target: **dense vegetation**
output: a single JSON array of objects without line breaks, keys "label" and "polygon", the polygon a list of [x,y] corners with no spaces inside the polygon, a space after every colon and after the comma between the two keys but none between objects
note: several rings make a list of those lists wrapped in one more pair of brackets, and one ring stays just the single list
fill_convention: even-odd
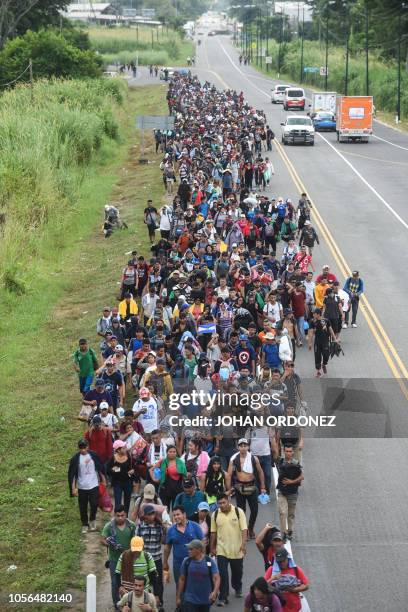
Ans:
[{"label": "dense vegetation", "polygon": [[[298,19],[290,21],[285,12],[267,15],[261,4],[255,5],[231,9],[231,13],[244,22],[243,35],[239,43],[247,50],[252,48],[253,61],[259,64],[254,47],[269,48],[269,53],[272,57],[272,69],[278,71],[295,82],[301,81],[301,66],[322,67],[326,62],[326,46],[328,53],[328,89],[344,93],[346,88],[346,57],[348,57],[347,94],[374,95],[376,108],[394,112],[397,108],[398,68],[399,63],[401,78],[401,107],[402,115],[408,116],[408,7],[402,0],[389,0],[386,4],[380,0],[309,0],[312,10],[312,21],[303,23],[301,9]],[[303,73],[302,81],[324,89],[325,79],[317,75]],[[302,63],[301,42],[303,38],[304,45],[303,64]]]},{"label": "dense vegetation", "polygon": [[0,209],[3,222],[1,227],[0,258],[1,284],[9,290],[21,293],[36,279],[27,261],[40,257],[44,240],[49,238],[50,232],[63,232],[64,222],[76,205],[77,195],[85,170],[105,141],[118,139],[118,126],[114,116],[114,110],[123,100],[123,84],[117,81],[94,79],[93,80],[37,82],[32,89],[22,85],[0,97]]},{"label": "dense vegetation", "polygon": [[184,39],[181,33],[163,26],[158,30],[140,26],[137,30],[133,28],[110,29],[104,28],[90,28],[89,35],[92,47],[102,58],[105,65],[117,63],[127,64],[135,60],[137,55],[139,65],[155,64],[159,65],[186,65],[186,58],[195,54],[193,43]]}]

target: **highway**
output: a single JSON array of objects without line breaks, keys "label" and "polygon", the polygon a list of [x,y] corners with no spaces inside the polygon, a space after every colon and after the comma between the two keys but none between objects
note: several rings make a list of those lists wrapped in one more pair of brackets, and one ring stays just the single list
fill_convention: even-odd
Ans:
[{"label": "highway", "polygon": [[[304,454],[305,480],[299,496],[296,535],[293,545],[295,559],[312,581],[307,597],[313,612],[377,611],[402,612],[408,610],[408,589],[405,578],[408,572],[408,443],[407,377],[408,349],[407,309],[408,281],[407,269],[408,203],[408,136],[375,122],[375,136],[369,144],[337,144],[335,133],[318,135],[314,147],[280,146],[280,123],[286,115],[280,106],[270,104],[270,90],[278,81],[264,77],[249,66],[239,66],[238,55],[227,36],[201,37],[202,43],[197,49],[196,73],[201,80],[209,80],[220,88],[231,88],[244,92],[245,98],[256,108],[264,110],[277,139],[271,156],[276,172],[269,194],[291,198],[296,204],[300,192],[306,190],[314,205],[312,220],[322,241],[313,254],[317,270],[327,262],[342,282],[351,269],[359,269],[366,286],[366,293],[358,318],[358,328],[344,330],[341,336],[345,355],[329,363],[329,379],[314,381],[313,356],[303,347],[296,361],[297,370],[304,379],[311,414],[336,414],[338,427],[328,433],[321,429],[308,431]],[[262,571],[262,561],[252,542],[245,566],[245,589]],[[278,521],[275,501],[261,510],[258,528],[267,520]],[[227,609],[242,610],[242,603],[233,599]]]}]

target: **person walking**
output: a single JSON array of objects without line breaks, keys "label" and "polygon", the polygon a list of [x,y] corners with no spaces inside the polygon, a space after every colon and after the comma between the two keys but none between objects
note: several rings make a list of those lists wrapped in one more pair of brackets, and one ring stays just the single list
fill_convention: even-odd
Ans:
[{"label": "person walking", "polygon": [[[87,440],[81,439],[78,443],[78,452],[71,459],[69,464],[68,473],[69,488],[71,497],[77,497],[82,525],[82,534],[88,533],[89,527],[91,531],[96,531],[96,516],[98,504],[99,488],[99,482],[106,484],[105,471],[104,466],[95,452],[90,450]],[[90,508],[90,512],[88,516],[88,504]]]},{"label": "person walking", "polygon": [[156,602],[154,596],[145,589],[146,579],[144,576],[139,576],[134,579],[133,590],[130,591],[123,595],[117,605],[122,612],[157,612]]},{"label": "person walking", "polygon": [[162,522],[157,516],[154,504],[148,504],[144,506],[141,520],[136,529],[136,535],[141,537],[144,542],[144,548],[146,552],[150,553],[155,563],[157,576],[154,588],[154,592],[159,610],[159,612],[163,610],[163,590],[164,592],[163,574],[162,543],[165,537],[166,530]]},{"label": "person walking", "polygon": [[[241,438],[238,442],[238,452],[232,456],[228,467],[226,479],[226,487],[228,491],[234,488],[235,490],[237,506],[245,513],[247,502],[250,509],[250,513],[248,529],[249,538],[255,539],[254,527],[258,513],[258,482],[260,486],[261,493],[266,493],[264,474],[258,458],[249,452],[249,444],[247,438]],[[234,485],[232,482],[234,476]]]},{"label": "person walking", "polygon": [[84,395],[89,391],[92,385],[95,373],[99,367],[98,360],[94,350],[88,346],[88,341],[84,338],[80,338],[78,344],[78,349],[74,352],[73,361],[74,368],[78,374],[80,392]]},{"label": "person walking", "polygon": [[317,379],[323,374],[327,374],[327,365],[330,354],[330,341],[336,342],[336,336],[328,320],[322,318],[322,310],[319,308],[315,308],[313,315],[313,320],[309,323],[308,340],[308,346],[310,351],[312,349],[313,339],[314,341],[314,351],[316,374]]},{"label": "person walking", "polygon": [[127,450],[126,443],[122,440],[116,440],[113,444],[113,448],[114,454],[109,461],[107,465],[107,472],[113,488],[115,504],[115,507],[122,505],[122,494],[124,499],[124,505],[126,514],[128,515],[132,490],[132,482],[134,471],[132,464],[132,460]]},{"label": "person walking", "polygon": [[[351,327],[356,328],[357,326],[356,321],[360,298],[364,291],[364,282],[360,277],[358,271],[353,271],[351,276],[346,280],[343,290],[349,295],[350,301],[350,307],[352,314]],[[349,323],[349,315],[350,309],[345,314],[345,319],[343,327],[347,327]]]},{"label": "person walking", "polygon": [[216,600],[219,592],[220,584],[220,575],[217,565],[213,559],[205,554],[205,547],[202,541],[196,539],[187,544],[188,553],[188,557],[183,560],[180,571],[180,576],[177,587],[176,606],[182,606],[183,612],[209,612],[210,607]]},{"label": "person walking", "polygon": [[246,518],[243,510],[232,505],[227,494],[223,493],[218,496],[217,501],[219,507],[213,514],[211,518],[210,554],[217,557],[217,562],[220,573],[220,589],[217,606],[222,607],[228,604],[229,588],[229,575],[228,568],[231,567],[231,584],[237,598],[242,598],[243,559],[246,553],[247,539],[248,534]]},{"label": "person walking", "polygon": [[119,586],[119,592],[121,596],[129,592],[133,589],[134,581],[136,577],[142,576],[146,579],[145,588],[152,593],[156,579],[156,568],[154,560],[150,553],[144,551],[144,542],[142,538],[138,536],[134,536],[130,542],[130,548],[122,553],[119,558],[116,568],[117,579]]},{"label": "person walking", "polygon": [[295,521],[295,514],[299,487],[304,479],[302,468],[296,459],[294,459],[294,448],[288,444],[284,449],[284,457],[277,462],[277,467],[279,475],[277,487],[278,493],[278,507],[279,513],[280,529],[286,540],[292,540]]},{"label": "person walking", "polygon": [[248,594],[245,599],[244,608],[244,612],[261,612],[259,611],[267,612],[283,612],[282,604],[277,594],[273,593],[264,577],[258,577],[251,586]]},{"label": "person walking", "polygon": [[112,600],[115,607],[117,606],[119,599],[119,589],[116,571],[117,563],[122,552],[130,548],[130,543],[135,534],[136,525],[129,520],[124,505],[119,505],[115,507],[114,518],[106,523],[101,533],[102,544],[106,546],[108,550],[108,559],[111,582],[111,586]]},{"label": "person walking", "polygon": [[166,542],[164,549],[163,568],[165,572],[169,572],[169,555],[173,549],[173,575],[175,583],[178,584],[182,562],[188,555],[187,545],[193,540],[199,539],[200,541],[204,539],[202,531],[198,524],[187,519],[185,509],[181,506],[175,506],[173,509],[173,517],[174,523],[169,529],[167,533]]}]

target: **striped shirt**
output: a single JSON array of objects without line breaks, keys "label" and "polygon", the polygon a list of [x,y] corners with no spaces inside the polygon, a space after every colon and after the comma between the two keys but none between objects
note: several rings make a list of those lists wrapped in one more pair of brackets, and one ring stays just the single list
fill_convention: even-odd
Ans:
[{"label": "striped shirt", "polygon": [[[143,551],[134,559],[133,566],[133,570],[134,576],[144,576],[146,579],[145,589],[151,591],[151,582],[149,578],[149,574],[156,571],[156,566],[154,560],[152,556],[149,552]],[[118,561],[116,568],[116,573],[121,575],[122,561],[122,553]],[[133,588],[133,584],[129,584],[122,580],[122,585],[125,589],[130,590]]]},{"label": "striped shirt", "polygon": [[164,529],[162,525],[156,523],[152,524],[148,524],[142,521],[136,528],[136,535],[142,537],[144,541],[144,550],[150,553],[154,560],[160,560],[162,557],[162,542],[164,533]]}]

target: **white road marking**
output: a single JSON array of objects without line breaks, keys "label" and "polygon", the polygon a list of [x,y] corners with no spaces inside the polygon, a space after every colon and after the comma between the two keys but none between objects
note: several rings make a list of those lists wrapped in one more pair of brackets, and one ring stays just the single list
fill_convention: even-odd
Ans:
[{"label": "white road marking", "polygon": [[[321,133],[316,133],[350,168],[358,177],[395,217],[403,226],[406,229],[408,229],[408,225],[402,218],[383,197],[364,177],[343,154],[324,137]],[[232,65],[237,69],[240,74],[246,78],[253,88],[257,89],[261,93],[269,98],[269,94],[262,90],[250,81],[249,77],[238,68],[220,41],[218,41],[222,49]]]},{"label": "white road marking", "polygon": [[403,150],[408,151],[408,148],[397,144],[392,142],[388,140],[373,134],[372,136],[377,139],[386,143],[390,145]]},{"label": "white road marking", "polygon": [[325,141],[328,146],[345,162],[356,175],[370,190],[383,204],[395,217],[403,226],[406,229],[408,229],[408,225],[402,218],[383,197],[364,177],[343,154],[324,137],[321,133],[316,133],[320,138]]}]

